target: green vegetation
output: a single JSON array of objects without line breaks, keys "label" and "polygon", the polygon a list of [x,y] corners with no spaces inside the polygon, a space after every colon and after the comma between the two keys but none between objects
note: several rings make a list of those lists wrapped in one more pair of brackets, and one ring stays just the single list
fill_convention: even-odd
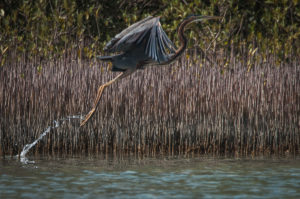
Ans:
[{"label": "green vegetation", "polygon": [[207,15],[223,16],[222,21],[201,25],[194,25],[189,35],[190,39],[190,44],[201,48],[207,53],[219,52],[226,60],[231,56],[245,56],[258,55],[257,59],[263,59],[268,55],[275,55],[278,63],[288,61],[296,55],[300,54],[300,0],[267,0],[259,1],[225,0],[218,1],[210,0],[151,0],[141,0],[137,1],[125,0],[105,0],[101,1],[91,0],[84,1],[80,0],[21,0],[17,1],[3,0],[0,4],[0,66],[24,55],[30,59],[47,60],[67,56],[71,53],[76,53],[78,59],[90,58],[94,55],[101,53],[104,44],[117,33],[129,25],[149,15],[161,15],[163,27],[172,39],[176,39],[175,34],[177,26],[182,19],[192,13]]}]

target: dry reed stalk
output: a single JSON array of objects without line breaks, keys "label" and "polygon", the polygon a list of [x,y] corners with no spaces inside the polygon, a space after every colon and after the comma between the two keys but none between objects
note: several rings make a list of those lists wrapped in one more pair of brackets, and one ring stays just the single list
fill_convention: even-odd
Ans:
[{"label": "dry reed stalk", "polygon": [[[94,116],[85,127],[79,128],[79,121],[73,121],[50,133],[34,148],[34,153],[45,154],[105,154],[110,153],[155,155],[160,154],[172,155],[189,153],[234,154],[250,155],[257,154],[266,154],[299,153],[300,139],[300,72],[299,61],[294,61],[290,65],[277,67],[274,60],[270,59],[264,63],[257,61],[249,72],[237,60],[229,65],[232,69],[223,68],[224,64],[216,58],[212,64],[201,62],[193,63],[193,59],[182,59],[171,66],[159,68],[155,67],[140,71],[114,84],[106,90]],[[18,62],[12,62],[10,66],[0,67],[0,109],[0,155],[14,155],[20,152],[25,144],[32,142],[50,125],[52,121],[70,115],[86,114],[92,104],[98,86],[103,83],[113,78],[117,74],[106,71],[106,65],[102,63],[80,61],[80,65],[73,58],[63,59],[53,62],[27,62],[25,56]],[[41,73],[36,70],[37,65],[42,65],[43,69]]]}]

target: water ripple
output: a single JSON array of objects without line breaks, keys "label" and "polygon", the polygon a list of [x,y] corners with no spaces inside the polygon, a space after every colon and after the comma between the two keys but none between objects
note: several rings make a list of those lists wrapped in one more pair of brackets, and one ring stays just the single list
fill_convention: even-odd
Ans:
[{"label": "water ripple", "polygon": [[[43,192],[43,198],[143,198],[262,198],[300,198],[300,161],[296,159],[291,161],[281,161],[265,160],[261,161],[253,160],[249,160],[246,162],[235,160],[194,160],[188,161],[182,160],[174,160],[152,161],[134,164],[128,160],[131,164],[123,163],[112,163],[106,164],[104,160],[94,162],[83,159],[76,159],[73,164],[65,164],[63,160],[56,161],[46,160],[37,161],[35,167],[22,167],[22,165],[7,162],[4,164],[0,163],[1,168],[0,179],[0,198],[40,198]],[[69,163],[73,161],[67,160]]]}]

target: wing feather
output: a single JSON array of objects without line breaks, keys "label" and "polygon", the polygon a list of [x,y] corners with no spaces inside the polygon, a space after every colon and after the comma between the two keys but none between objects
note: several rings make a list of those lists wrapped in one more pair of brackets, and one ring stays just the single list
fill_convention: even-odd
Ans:
[{"label": "wing feather", "polygon": [[175,45],[173,43],[168,37],[162,28],[161,27],[161,32],[162,40],[166,48],[167,48],[172,52],[170,53],[175,53],[176,49]]},{"label": "wing feather", "polygon": [[167,58],[165,50],[162,39],[161,31],[162,30],[158,28],[157,31],[158,31],[157,35],[160,37],[157,39],[158,52],[159,60],[161,62],[167,61]]},{"label": "wing feather", "polygon": [[139,26],[144,23],[154,18],[151,16],[149,16],[144,19],[133,24],[118,34],[112,39],[108,42],[104,48],[105,51],[109,51],[113,52],[114,51],[113,49],[117,42],[122,38],[131,32]]},{"label": "wing feather", "polygon": [[117,35],[105,46],[104,50],[111,52],[118,52],[122,51],[124,52],[128,52],[132,49],[139,47],[144,44],[144,52],[146,56],[155,61],[160,63],[168,60],[168,55],[166,51],[167,48],[170,53],[174,53],[176,49],[174,45],[170,40],[162,28],[159,21],[159,17],[154,17],[150,16],[130,26]]}]

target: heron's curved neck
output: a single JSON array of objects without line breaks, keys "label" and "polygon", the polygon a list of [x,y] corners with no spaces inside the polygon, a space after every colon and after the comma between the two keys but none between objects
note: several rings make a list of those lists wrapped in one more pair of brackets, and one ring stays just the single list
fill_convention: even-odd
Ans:
[{"label": "heron's curved neck", "polygon": [[185,26],[189,24],[189,22],[190,21],[187,20],[183,21],[180,25],[178,29],[178,36],[181,43],[180,47],[176,50],[175,54],[170,58],[173,59],[173,60],[179,57],[183,53],[187,46],[187,39],[184,34],[184,30]]},{"label": "heron's curved neck", "polygon": [[187,39],[184,34],[184,30],[185,26],[189,24],[192,21],[190,20],[184,20],[179,26],[177,31],[179,39],[181,43],[180,47],[176,50],[174,54],[171,55],[169,60],[165,63],[163,64],[168,64],[172,62],[178,58],[183,53],[187,46]]}]

